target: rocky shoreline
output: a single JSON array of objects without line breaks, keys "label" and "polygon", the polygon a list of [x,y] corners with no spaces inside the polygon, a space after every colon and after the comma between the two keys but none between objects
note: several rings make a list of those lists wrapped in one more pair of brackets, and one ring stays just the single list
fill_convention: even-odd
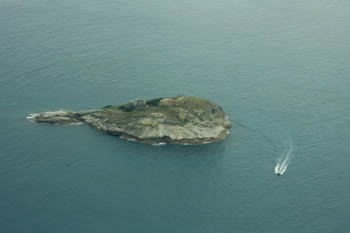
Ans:
[{"label": "rocky shoreline", "polygon": [[131,101],[127,104],[114,106],[110,105],[97,109],[76,112],[64,110],[49,111],[47,112],[32,114],[27,118],[39,123],[60,124],[76,124],[85,123],[110,135],[119,136],[126,139],[148,144],[202,144],[216,142],[225,138],[229,133],[229,129],[232,125],[222,108],[212,101],[193,96],[176,96],[178,97],[159,98],[151,100],[137,100]]}]

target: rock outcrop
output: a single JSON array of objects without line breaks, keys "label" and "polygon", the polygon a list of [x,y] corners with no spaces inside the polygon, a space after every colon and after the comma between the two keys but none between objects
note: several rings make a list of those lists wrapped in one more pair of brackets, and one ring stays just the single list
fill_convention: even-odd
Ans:
[{"label": "rock outcrop", "polygon": [[179,97],[160,98],[147,101],[138,99],[127,104],[114,106],[110,105],[100,109],[76,112],[61,110],[32,114],[29,118],[36,122],[41,123],[63,124],[86,123],[93,127],[112,135],[115,135],[145,143],[198,144],[220,141],[230,132],[228,130],[232,125],[222,108],[213,102],[199,97],[189,96],[177,96]]}]

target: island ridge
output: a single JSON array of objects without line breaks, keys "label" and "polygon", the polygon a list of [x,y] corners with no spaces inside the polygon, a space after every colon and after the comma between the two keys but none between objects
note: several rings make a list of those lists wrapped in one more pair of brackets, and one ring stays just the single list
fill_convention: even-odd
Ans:
[{"label": "island ridge", "polygon": [[229,129],[232,125],[223,109],[214,102],[200,97],[192,96],[175,96],[177,97],[159,98],[146,101],[141,99],[131,101],[127,104],[114,106],[110,105],[97,109],[75,112],[64,110],[59,110],[33,114],[27,118],[39,123],[64,124],[81,123],[85,123],[106,133],[148,144],[160,143],[177,144],[199,144],[215,142],[222,140],[229,134]]}]

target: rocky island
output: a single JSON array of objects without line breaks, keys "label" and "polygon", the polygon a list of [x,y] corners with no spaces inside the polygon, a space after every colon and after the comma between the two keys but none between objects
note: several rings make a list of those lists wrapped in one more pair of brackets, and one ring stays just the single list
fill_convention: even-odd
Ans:
[{"label": "rocky island", "polygon": [[110,105],[97,109],[75,112],[64,110],[59,110],[33,114],[27,118],[39,123],[64,124],[85,123],[106,133],[112,135],[120,136],[124,138],[150,144],[160,144],[164,143],[175,144],[199,144],[215,142],[219,141],[229,134],[228,130],[232,125],[222,108],[212,101],[193,96],[176,96],[178,97],[159,98],[146,101],[141,99],[131,101],[127,104],[114,106]]}]

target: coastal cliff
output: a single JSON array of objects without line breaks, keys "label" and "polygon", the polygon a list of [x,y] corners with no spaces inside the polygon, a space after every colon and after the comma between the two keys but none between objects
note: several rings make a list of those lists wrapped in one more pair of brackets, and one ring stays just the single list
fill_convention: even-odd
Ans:
[{"label": "coastal cliff", "polygon": [[131,101],[127,104],[114,106],[109,105],[102,108],[85,111],[74,112],[65,110],[50,111],[36,114],[32,114],[28,117],[34,121],[40,123],[63,124],[85,123],[106,133],[137,141],[144,143],[153,144],[167,143],[172,144],[199,144],[219,141],[229,134],[228,130],[232,125],[222,108],[212,101],[193,96],[176,96],[178,97],[160,98],[146,101],[140,99]]}]

